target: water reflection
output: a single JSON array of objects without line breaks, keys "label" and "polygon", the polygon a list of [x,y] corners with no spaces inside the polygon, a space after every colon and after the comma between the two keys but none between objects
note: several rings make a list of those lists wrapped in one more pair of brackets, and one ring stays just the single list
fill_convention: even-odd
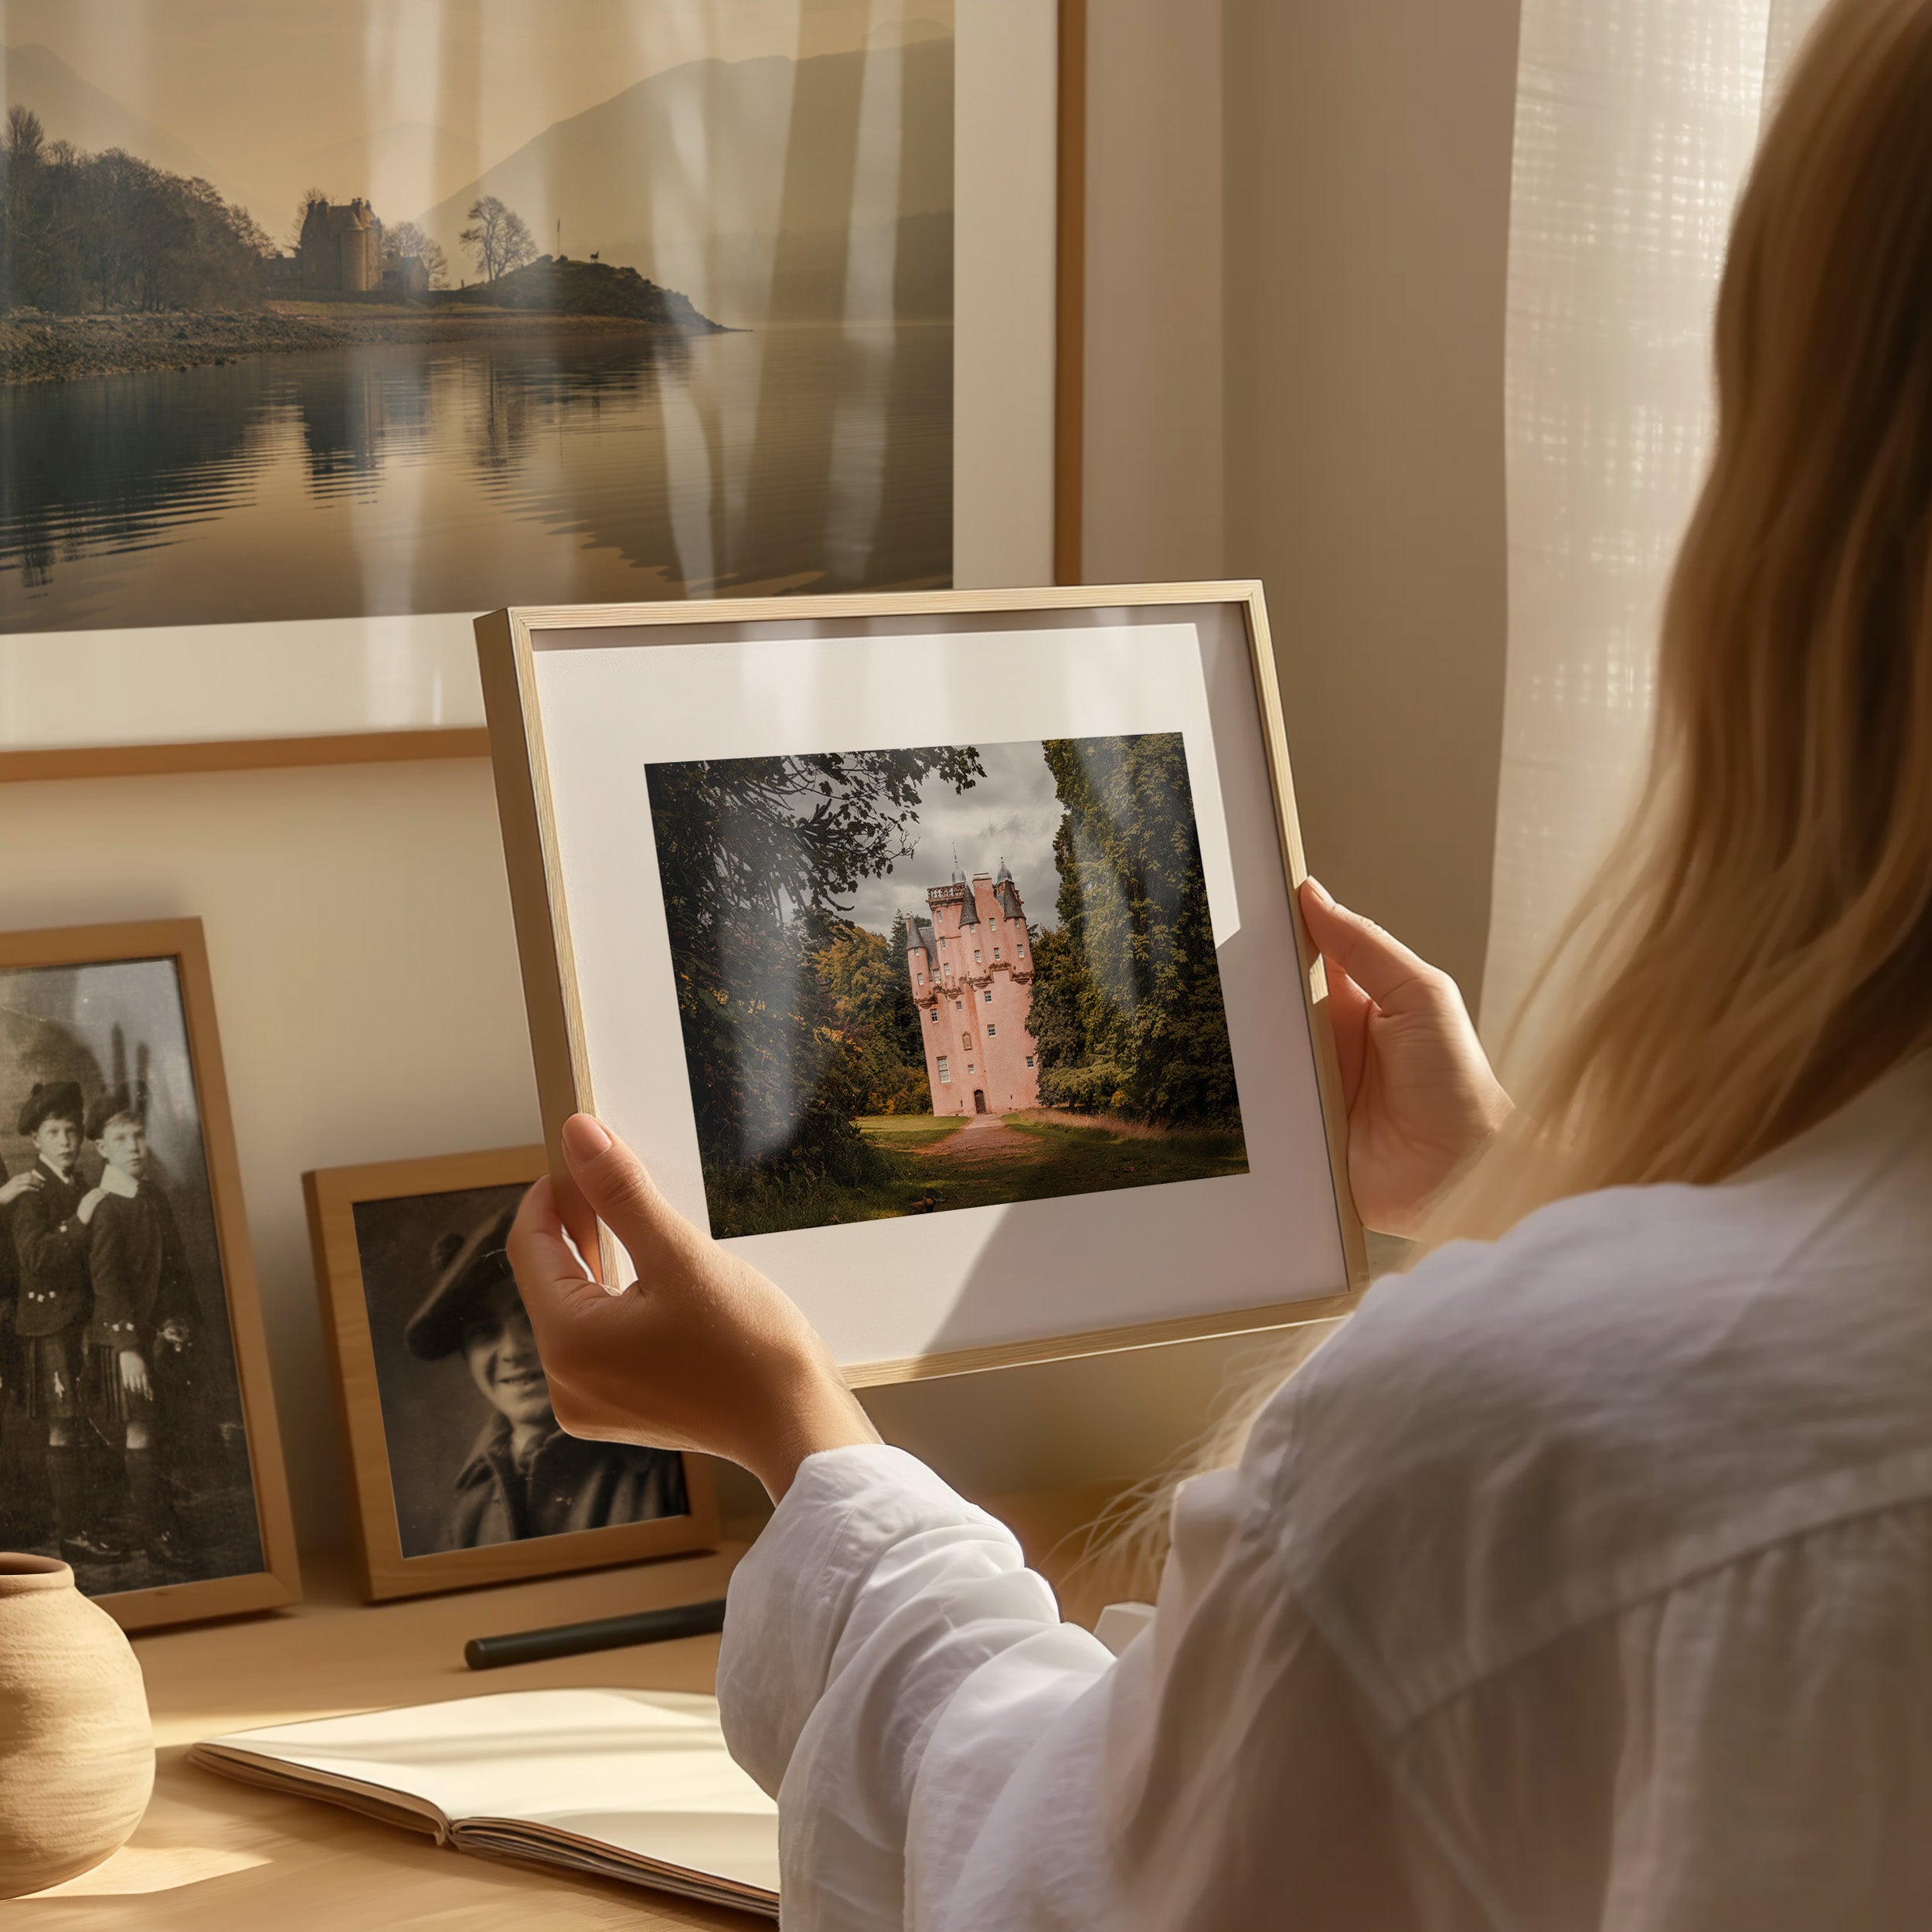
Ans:
[{"label": "water reflection", "polygon": [[951,341],[944,325],[792,328],[690,340],[600,336],[524,342],[379,345],[0,390],[0,628],[11,631],[322,617],[539,601],[676,595],[733,584],[835,587],[945,581],[950,573]]}]

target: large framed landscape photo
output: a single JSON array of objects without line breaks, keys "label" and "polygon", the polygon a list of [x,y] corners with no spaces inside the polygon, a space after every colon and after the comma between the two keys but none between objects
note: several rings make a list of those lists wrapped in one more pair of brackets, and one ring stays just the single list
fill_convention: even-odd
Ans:
[{"label": "large framed landscape photo", "polygon": [[80,1587],[129,1629],[286,1604],[299,1590],[294,1542],[202,929],[193,919],[0,934],[0,1539],[5,1548],[63,1557]]},{"label": "large framed landscape photo", "polygon": [[312,1247],[351,1468],[367,1594],[377,1600],[711,1548],[718,1537],[718,1512],[706,1466],[673,1451],[577,1440],[559,1428],[532,1334],[509,1267],[504,1243],[522,1194],[545,1170],[543,1149],[531,1147],[317,1170],[303,1176]]},{"label": "large framed landscape photo", "polygon": [[57,752],[132,748],[274,741],[263,760],[453,750],[424,735],[480,726],[468,624],[492,604],[661,599],[1029,580],[1050,572],[1053,509],[1055,14],[1029,0],[583,0],[563,10],[528,0],[427,9],[324,0],[298,11],[210,0],[128,0],[108,9],[9,0],[0,84],[0,670],[20,694],[0,725],[1,775],[43,774]]},{"label": "large framed landscape photo", "polygon": [[[1366,1278],[1360,1230],[1340,1185],[1340,1113],[1325,1002],[1291,895],[1303,866],[1260,589],[1247,584],[750,600],[674,613],[641,606],[508,611],[478,622],[479,649],[546,1135],[575,1107],[594,1108],[641,1150],[674,1202],[794,1293],[858,1383],[1319,1318],[1343,1308]],[[606,1238],[605,1279],[625,1267]]]}]

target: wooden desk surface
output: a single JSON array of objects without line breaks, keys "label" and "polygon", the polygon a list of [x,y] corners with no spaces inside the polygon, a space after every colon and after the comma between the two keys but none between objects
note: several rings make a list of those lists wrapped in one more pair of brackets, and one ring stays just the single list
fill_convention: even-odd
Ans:
[{"label": "wooden desk surface", "polygon": [[155,1727],[158,1756],[154,1800],[131,1843],[95,1871],[30,1898],[0,1904],[0,1922],[26,1932],[379,1932],[433,1926],[437,1932],[549,1932],[549,1928],[768,1928],[770,1922],[618,1883],[591,1881],[485,1861],[331,1805],[250,1787],[188,1765],[184,1752],[195,1740],[233,1730],[403,1703],[526,1688],[603,1685],[708,1692],[713,1688],[719,1639],[699,1638],[477,1673],[465,1668],[461,1652],[467,1638],[720,1596],[737,1550],[376,1606],[361,1604],[346,1573],[312,1557],[304,1563],[307,1603],[285,1612],[135,1637]]}]

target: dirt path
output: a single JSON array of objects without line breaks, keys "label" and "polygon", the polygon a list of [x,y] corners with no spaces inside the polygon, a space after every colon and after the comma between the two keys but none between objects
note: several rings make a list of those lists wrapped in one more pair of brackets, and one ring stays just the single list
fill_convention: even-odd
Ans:
[{"label": "dirt path", "polygon": [[1038,1158],[1042,1151],[1038,1141],[1005,1125],[1002,1117],[992,1114],[969,1117],[960,1130],[920,1151],[921,1158],[964,1164],[1002,1162],[1017,1158]]}]

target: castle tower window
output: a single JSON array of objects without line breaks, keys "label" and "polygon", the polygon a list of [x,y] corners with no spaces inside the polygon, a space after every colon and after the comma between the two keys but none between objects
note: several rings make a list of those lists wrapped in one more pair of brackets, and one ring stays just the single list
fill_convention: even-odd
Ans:
[{"label": "castle tower window", "polygon": [[990,988],[985,991],[983,997],[986,1003],[992,1003],[993,998],[992,992]]},{"label": "castle tower window", "polygon": [[981,953],[978,949],[975,949],[974,957],[976,963],[981,963]]},{"label": "castle tower window", "polygon": [[943,1084],[950,1083],[950,1070],[948,1056],[942,1055],[938,1057],[937,1066],[939,1081]]},{"label": "castle tower window", "polygon": [[995,945],[993,954],[994,958],[996,961],[1001,959],[1001,949],[999,946]]},{"label": "castle tower window", "polygon": [[1034,1068],[1035,1062],[1035,1056],[1029,1054],[1026,1057],[1025,1064],[1029,1069]]},{"label": "castle tower window", "polygon": [[996,1036],[996,1023],[989,1021],[985,1029],[988,1036],[991,1038]]}]

